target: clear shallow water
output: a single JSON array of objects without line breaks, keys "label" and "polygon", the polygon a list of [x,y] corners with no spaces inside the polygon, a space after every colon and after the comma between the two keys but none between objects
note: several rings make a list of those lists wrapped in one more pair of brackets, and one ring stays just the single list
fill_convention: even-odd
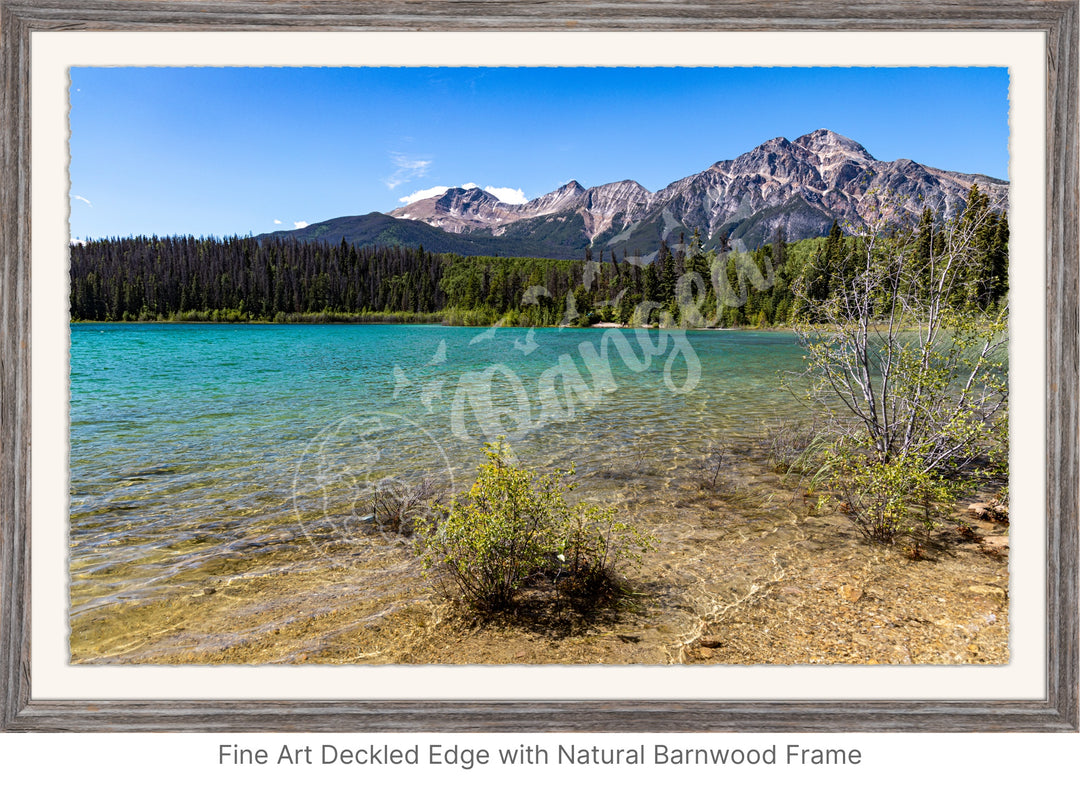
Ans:
[{"label": "clear shallow water", "polygon": [[756,435],[769,420],[803,414],[779,374],[801,368],[801,352],[790,334],[721,331],[680,334],[624,330],[497,329],[363,325],[128,325],[74,324],[71,330],[71,597],[73,614],[121,601],[186,591],[227,570],[229,560],[270,554],[279,566],[295,553],[298,566],[309,557],[313,540],[354,538],[373,489],[430,474],[463,488],[482,456],[482,443],[504,433],[521,459],[541,467],[576,465],[589,494],[616,500],[627,479],[601,474],[602,468],[662,458],[673,473],[692,465],[711,442]]}]

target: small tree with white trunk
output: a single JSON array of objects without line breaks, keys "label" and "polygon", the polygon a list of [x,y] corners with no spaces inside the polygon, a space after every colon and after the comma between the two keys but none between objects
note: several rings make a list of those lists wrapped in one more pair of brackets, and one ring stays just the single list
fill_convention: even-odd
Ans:
[{"label": "small tree with white trunk", "polygon": [[[915,228],[895,221],[899,213],[884,206],[875,219],[805,274],[795,293],[804,307],[794,329],[806,353],[808,382],[805,395],[828,416],[818,442],[820,462],[817,479],[869,538],[887,543],[935,526],[941,507],[1003,467],[1007,432],[1008,381],[1007,376],[1008,307],[1004,297],[992,302],[985,297],[988,288],[972,286],[986,276],[987,240],[1003,236],[997,230],[1005,220],[973,187],[966,210],[958,217],[938,222],[928,210]],[[827,294],[810,293],[811,282],[829,281]]]}]

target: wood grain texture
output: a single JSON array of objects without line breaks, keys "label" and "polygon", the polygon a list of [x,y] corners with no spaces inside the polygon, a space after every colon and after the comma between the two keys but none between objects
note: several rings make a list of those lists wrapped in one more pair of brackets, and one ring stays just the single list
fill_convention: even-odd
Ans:
[{"label": "wood grain texture", "polygon": [[1047,555],[1049,644],[1047,682],[1050,699],[1057,702],[1060,713],[1077,725],[1078,711],[1077,685],[1080,638],[1077,625],[1078,595],[1078,478],[1078,409],[1080,376],[1078,345],[1078,292],[1080,288],[1080,236],[1078,232],[1078,75],[1079,71],[1077,31],[1078,5],[1070,3],[1061,21],[1048,31],[1047,179],[1047,352],[1048,546]]},{"label": "wood grain texture", "polygon": [[0,485],[0,729],[8,728],[21,710],[27,707],[30,699],[29,496],[29,426],[30,422],[29,311],[29,96],[26,76],[29,54],[29,21],[12,17],[0,5],[0,62],[3,68],[0,102],[0,295]]},{"label": "wood grain texture", "polygon": [[[1078,704],[1078,577],[1080,469],[1078,462],[1078,395],[1080,344],[1077,136],[1078,112],[1078,10],[1076,1],[1044,2],[1017,0],[842,2],[811,0],[764,2],[645,0],[628,2],[467,0],[358,2],[110,2],[71,0],[23,2],[0,0],[0,327],[0,729],[68,731],[653,731],[1075,731],[1080,728]],[[220,701],[142,702],[30,701],[30,532],[29,465],[30,392],[29,35],[35,30],[568,30],[1034,30],[1046,32],[1048,72],[1047,137],[1047,408],[1048,512],[1047,577],[1048,622],[1047,697],[1045,701],[891,702],[346,702]]]},{"label": "wood grain texture", "polygon": [[884,29],[893,30],[948,29],[1047,29],[1061,19],[1063,2],[1027,2],[1023,0],[976,0],[972,2],[911,0],[830,3],[819,0],[774,0],[765,3],[742,0],[622,0],[618,2],[587,0],[369,0],[310,2],[259,0],[168,2],[104,2],[93,0],[55,0],[43,2],[11,2],[6,4],[15,14],[34,21],[35,29],[205,29],[212,27],[240,30],[277,29],[395,30],[548,30],[569,28],[587,30],[729,30]]}]

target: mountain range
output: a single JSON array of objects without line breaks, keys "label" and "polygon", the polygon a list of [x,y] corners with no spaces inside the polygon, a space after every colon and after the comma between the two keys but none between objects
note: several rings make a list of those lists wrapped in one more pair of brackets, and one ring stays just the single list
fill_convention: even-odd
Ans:
[{"label": "mountain range", "polygon": [[791,140],[778,136],[735,158],[724,160],[652,193],[632,179],[586,188],[574,180],[525,204],[507,204],[480,188],[454,188],[389,212],[341,217],[262,237],[292,236],[300,240],[343,241],[363,245],[400,245],[468,255],[523,256],[580,259],[590,246],[594,254],[651,255],[663,241],[672,244],[698,231],[706,249],[726,245],[753,249],[770,241],[781,227],[789,241],[828,234],[834,221],[859,226],[868,220],[882,195],[888,195],[915,219],[927,206],[949,217],[963,210],[972,183],[1004,209],[1008,196],[1008,182],[990,177],[936,169],[907,159],[878,161],[860,144],[825,128]]}]

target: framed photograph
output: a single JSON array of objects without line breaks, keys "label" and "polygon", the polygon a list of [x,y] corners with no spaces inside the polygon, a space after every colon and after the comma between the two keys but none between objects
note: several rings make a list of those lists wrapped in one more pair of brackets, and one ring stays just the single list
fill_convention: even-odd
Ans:
[{"label": "framed photograph", "polygon": [[1077,731],[1077,655],[1077,9],[1072,2],[901,2],[871,9],[810,1],[763,13],[753,3],[670,4],[450,3],[0,2],[3,80],[0,635],[2,729],[50,731]]}]

